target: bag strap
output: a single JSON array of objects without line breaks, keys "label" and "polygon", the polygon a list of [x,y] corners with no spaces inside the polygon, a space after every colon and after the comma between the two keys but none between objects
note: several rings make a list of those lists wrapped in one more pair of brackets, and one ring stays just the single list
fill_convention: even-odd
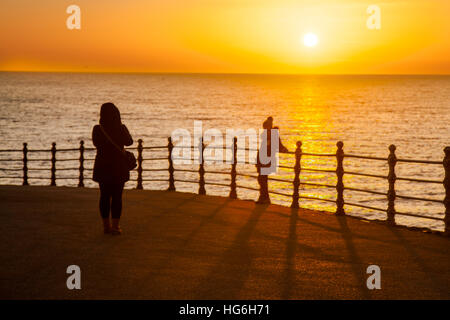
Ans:
[{"label": "bag strap", "polygon": [[106,132],[103,127],[102,125],[99,125],[102,132],[109,141],[110,142],[114,145],[114,147],[118,150],[123,154],[125,153],[125,150],[124,149],[119,147]]}]

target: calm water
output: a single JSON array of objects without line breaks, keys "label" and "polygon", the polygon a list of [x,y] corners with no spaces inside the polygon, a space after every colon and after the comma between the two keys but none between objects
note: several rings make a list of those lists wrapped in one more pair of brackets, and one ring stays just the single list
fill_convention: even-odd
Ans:
[{"label": "calm water", "polygon": [[[293,152],[296,141],[302,140],[304,152],[335,153],[337,140],[343,140],[345,152],[349,153],[387,157],[389,144],[397,145],[397,157],[404,158],[442,160],[444,147],[450,145],[450,76],[318,76],[199,75],[144,75],[0,73],[0,124],[1,148],[21,148],[23,142],[28,142],[30,149],[50,148],[52,142],[56,142],[58,148],[78,146],[79,140],[84,139],[87,147],[93,146],[90,140],[92,127],[98,122],[99,108],[102,102],[112,101],[121,109],[122,117],[136,140],[141,137],[146,145],[165,145],[168,137],[174,129],[185,128],[192,131],[194,120],[203,120],[203,128],[236,129],[260,128],[262,121],[271,114],[281,129],[282,141]],[[399,194],[443,200],[444,188],[439,184],[426,184],[398,181],[396,185]],[[421,165],[397,164],[397,176],[443,180],[442,165]],[[397,211],[442,216],[444,211],[443,204],[403,200],[396,200]],[[387,164],[383,162],[346,159],[344,165],[346,170],[387,175]],[[346,186],[365,188],[386,192],[387,181],[374,178],[363,178],[347,175],[344,181]],[[385,197],[356,192],[345,191],[345,200],[383,208],[387,206]],[[314,168],[335,168],[335,159],[304,157],[303,166]],[[403,224],[425,226],[442,230],[443,223],[425,219],[400,217],[396,220]],[[302,181],[335,183],[334,174],[306,173],[302,175]],[[334,190],[319,188],[302,188],[302,194],[334,199]],[[385,215],[368,210],[346,207],[350,214],[383,219]],[[315,201],[303,201],[301,206],[334,211],[334,205]],[[271,189],[291,194],[291,184],[271,183]],[[168,161],[146,161],[143,168],[166,168]],[[186,183],[177,183],[177,190],[196,192],[199,186]],[[207,186],[208,194],[228,195],[226,188]],[[145,182],[144,188],[164,189],[168,184],[161,182]],[[258,195],[254,192],[240,189],[238,193],[240,198],[254,199]],[[29,168],[50,168],[49,161],[34,161]],[[167,178],[167,172],[145,172],[144,177]],[[58,162],[58,168],[77,168],[78,162]],[[254,165],[240,165],[238,171],[255,174]],[[166,151],[145,151],[146,158],[166,155]],[[78,176],[76,170],[57,171],[60,177]],[[20,153],[0,153],[0,159],[21,158]],[[230,179],[227,175],[206,175],[207,181]],[[13,178],[2,178],[0,184],[19,184],[22,180]],[[32,171],[29,176],[48,178],[48,171]],[[274,203],[290,204],[290,198],[273,196]],[[240,185],[257,186],[253,179],[239,178]],[[0,168],[21,168],[20,162],[12,164],[2,161]],[[282,165],[293,165],[292,156],[280,156]],[[197,179],[197,175],[178,172],[176,178]],[[279,176],[289,179],[293,177],[291,170],[279,170]],[[20,176],[20,171],[0,171],[1,176]],[[58,180],[59,184],[75,185],[77,180]],[[49,158],[49,154],[30,154],[30,158]],[[58,154],[59,158],[78,158],[75,154]],[[31,184],[48,184],[48,180],[31,180]],[[228,166],[216,165],[214,170],[229,170]],[[128,187],[134,187],[136,182],[129,182]],[[87,186],[95,186],[91,181]]]}]

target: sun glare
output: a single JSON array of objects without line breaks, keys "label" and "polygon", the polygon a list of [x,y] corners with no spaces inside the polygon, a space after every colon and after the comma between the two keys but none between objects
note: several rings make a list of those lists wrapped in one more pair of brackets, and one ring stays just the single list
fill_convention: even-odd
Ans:
[{"label": "sun glare", "polygon": [[319,41],[319,40],[316,34],[312,33],[308,33],[304,35],[303,40],[304,45],[308,47],[313,47],[317,45]]}]

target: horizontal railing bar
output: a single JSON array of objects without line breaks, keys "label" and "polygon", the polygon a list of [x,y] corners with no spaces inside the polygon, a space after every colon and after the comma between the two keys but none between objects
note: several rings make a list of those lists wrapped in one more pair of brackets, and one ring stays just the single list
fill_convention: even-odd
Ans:
[{"label": "horizontal railing bar", "polygon": [[[337,155],[335,154],[330,154],[332,153],[328,154],[324,153],[324,154],[311,153],[307,153],[301,152],[302,156],[304,155],[309,156],[326,157],[334,157]],[[295,154],[295,152],[287,152],[290,154]]]},{"label": "horizontal railing bar", "polygon": [[157,168],[155,169],[142,169],[143,172],[148,171],[146,172],[155,171],[166,171],[169,169],[167,168]]},{"label": "horizontal railing bar", "polygon": [[175,179],[175,182],[180,182],[191,183],[195,183],[195,184],[199,183],[198,181],[188,180],[179,179]]},{"label": "horizontal railing bar", "polygon": [[175,173],[176,171],[183,172],[187,172],[198,173],[198,170],[188,169],[180,169],[174,168]]},{"label": "horizontal railing bar", "polygon": [[370,156],[366,156],[351,154],[344,154],[344,158],[354,158],[363,159],[374,160],[387,161],[388,159],[386,158]]},{"label": "horizontal railing bar", "polygon": [[[59,152],[75,152],[81,150],[78,148],[56,148],[56,151]],[[40,152],[38,153],[45,152],[49,152],[49,153],[53,150],[49,149],[27,149],[27,152],[31,153],[36,152]],[[85,146],[84,151],[95,151],[96,149],[97,148],[86,147]],[[136,149],[134,148],[125,148],[128,149]],[[19,150],[22,151],[23,153],[23,150]],[[2,151],[1,149],[0,152]],[[12,149],[11,151],[13,151]]]},{"label": "horizontal railing bar", "polygon": [[270,194],[275,194],[283,196],[292,197],[292,194],[288,194],[275,191],[269,191]]},{"label": "horizontal railing bar", "polygon": [[257,188],[245,186],[240,185],[236,185],[237,188],[241,188],[257,191],[259,191],[259,189]]},{"label": "horizontal railing bar", "polygon": [[277,166],[280,168],[289,169],[293,169],[291,170],[296,169],[294,167],[284,166],[282,165]]},{"label": "horizontal railing bar", "polygon": [[[238,146],[237,150],[252,151],[257,152],[258,150],[259,149],[249,148],[239,148]],[[227,148],[232,150],[232,146],[229,147]]]},{"label": "horizontal railing bar", "polygon": [[249,164],[254,165],[257,163],[252,163],[246,160],[244,161],[236,161],[236,164]]},{"label": "horizontal railing bar", "polygon": [[322,201],[335,203],[336,201],[336,200],[321,198],[312,196],[308,196],[300,195],[299,198],[306,199]]},{"label": "horizontal railing bar", "polygon": [[78,177],[67,177],[61,176],[63,177],[58,176],[57,175],[56,180],[77,180],[80,178]]},{"label": "horizontal railing bar", "polygon": [[336,171],[337,170],[327,169],[310,168],[307,167],[305,168],[302,167],[301,169],[302,171],[319,172],[326,172],[335,173]]},{"label": "horizontal railing bar", "polygon": [[34,152],[38,153],[43,152],[49,152],[50,154],[51,150],[52,149],[27,149],[27,152],[30,153],[34,153]]},{"label": "horizontal railing bar", "polygon": [[230,184],[221,183],[205,182],[206,185],[213,185],[226,187],[230,187]]},{"label": "horizontal railing bar", "polygon": [[439,184],[443,184],[443,182],[438,180],[430,180],[420,179],[408,178],[396,177],[396,180],[409,181],[415,182],[432,183]]},{"label": "horizontal railing bar", "polygon": [[145,158],[141,160],[146,161],[161,160],[168,160],[168,157],[163,157],[159,158]]},{"label": "horizontal railing bar", "polygon": [[143,150],[156,149],[166,149],[169,147],[165,146],[151,146],[149,147],[142,147]]},{"label": "horizontal railing bar", "polygon": [[229,172],[212,171],[206,171],[205,169],[205,173],[218,174],[223,174],[228,175],[231,173]]},{"label": "horizontal railing bar", "polygon": [[305,182],[300,181],[300,185],[306,185],[317,186],[330,188],[334,188],[337,186],[333,185],[317,183]]},{"label": "horizontal railing bar", "polygon": [[21,162],[24,160],[22,159],[0,159],[0,161],[9,162]]},{"label": "horizontal railing bar", "polygon": [[406,199],[413,200],[422,201],[426,201],[438,203],[443,203],[443,201],[442,200],[434,199],[421,198],[417,197],[409,196],[400,195],[396,195],[396,198]]},{"label": "horizontal railing bar", "polygon": [[23,177],[21,176],[0,176],[0,179],[23,179]]},{"label": "horizontal railing bar", "polygon": [[4,150],[0,150],[0,152],[23,152],[23,149],[18,149],[20,150],[16,149],[2,149]]},{"label": "horizontal railing bar", "polygon": [[292,183],[292,180],[282,179],[278,178],[268,177],[268,180],[275,181],[290,183]]},{"label": "horizontal railing bar", "polygon": [[396,215],[401,215],[415,217],[419,218],[423,218],[435,220],[441,221],[445,219],[444,218],[438,217],[425,216],[417,214],[408,213],[398,212],[396,210]]},{"label": "horizontal railing bar", "polygon": [[0,168],[0,171],[21,171],[24,169],[22,168]]},{"label": "horizontal railing bar", "polygon": [[66,159],[64,158],[60,159],[62,158],[57,158],[56,160],[57,162],[64,161],[79,161],[79,159],[75,158],[70,158]]},{"label": "horizontal railing bar", "polygon": [[363,176],[370,177],[385,179],[387,179],[387,176],[380,175],[374,174],[369,174],[358,172],[348,171],[344,171],[344,174],[351,175]]},{"label": "horizontal railing bar", "polygon": [[434,164],[441,165],[444,163],[441,161],[436,161],[426,160],[422,160],[404,159],[397,159],[397,162],[410,163],[430,164]]},{"label": "horizontal railing bar", "polygon": [[229,150],[233,150],[232,146],[215,146],[205,145],[205,150],[206,148],[211,149],[216,149]]},{"label": "horizontal railing bar", "polygon": [[374,210],[384,212],[386,213],[386,209],[383,209],[375,207],[364,205],[356,203],[348,202],[344,202],[344,205],[346,205],[358,207]]},{"label": "horizontal railing bar", "polygon": [[[68,152],[79,151],[79,148],[56,148],[56,151],[59,152]],[[27,150],[29,151],[33,151],[32,148],[31,150]],[[47,150],[50,152],[51,152],[51,150]]]},{"label": "horizontal railing bar", "polygon": [[381,195],[386,196],[387,196],[387,193],[380,192],[371,190],[357,188],[349,187],[344,187],[344,190],[348,190],[362,192],[368,193]]},{"label": "horizontal railing bar", "polygon": [[249,174],[237,173],[235,174],[238,176],[248,177],[251,178],[256,178],[257,180],[258,176],[257,176]]}]

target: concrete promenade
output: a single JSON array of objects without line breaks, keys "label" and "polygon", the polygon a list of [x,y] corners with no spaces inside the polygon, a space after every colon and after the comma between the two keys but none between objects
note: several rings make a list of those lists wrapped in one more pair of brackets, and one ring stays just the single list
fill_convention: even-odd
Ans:
[{"label": "concrete promenade", "polygon": [[[450,237],[387,226],[381,223],[364,221],[349,217],[337,217],[331,214],[302,209],[298,211],[276,205],[262,206],[250,201],[232,200],[226,198],[164,191],[128,190],[124,191],[124,204],[122,226],[125,233],[121,236],[103,235],[98,209],[98,190],[85,188],[0,186],[0,299],[405,299],[450,299]],[[73,264],[81,266],[81,290],[67,290],[66,285],[66,267]],[[366,267],[374,263],[381,268],[381,290],[368,290],[366,286]]]}]

